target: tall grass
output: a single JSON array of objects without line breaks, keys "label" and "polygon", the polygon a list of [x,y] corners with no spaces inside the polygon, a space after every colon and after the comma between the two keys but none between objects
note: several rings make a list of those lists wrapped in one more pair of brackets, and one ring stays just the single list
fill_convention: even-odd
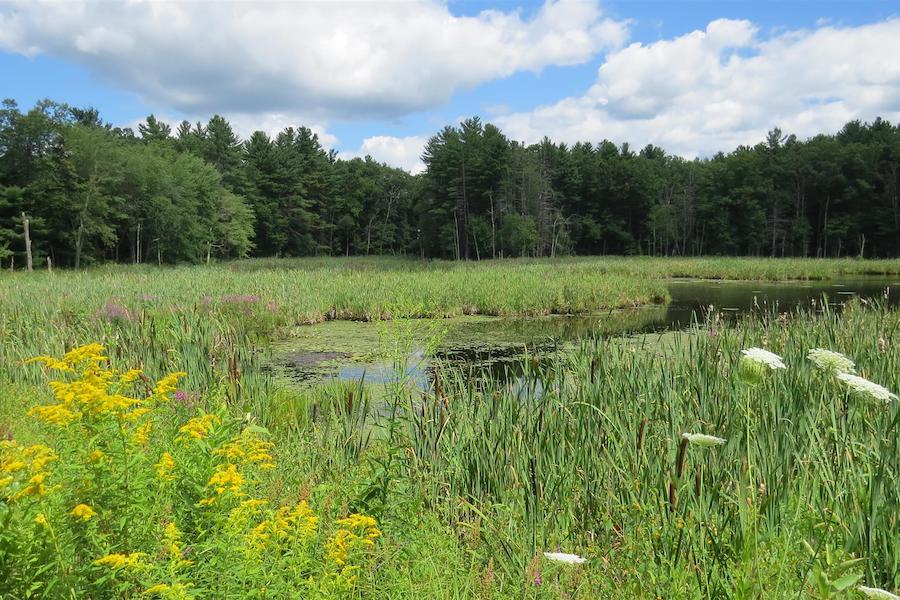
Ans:
[{"label": "tall grass", "polygon": [[[278,470],[272,474],[272,498],[307,494],[336,514],[358,511],[375,516],[385,533],[374,566],[361,576],[353,595],[370,598],[617,598],[794,598],[855,597],[836,588],[848,576],[895,591],[900,585],[900,441],[900,403],[865,402],[805,359],[810,347],[832,348],[854,358],[862,376],[900,391],[900,314],[881,306],[850,306],[841,313],[757,316],[682,333],[626,339],[597,336],[552,357],[525,357],[512,378],[471,378],[468,373],[439,365],[427,391],[400,380],[380,388],[339,381],[302,391],[278,382],[269,364],[269,343],[279,329],[328,318],[391,318],[458,314],[473,310],[504,314],[578,311],[659,299],[663,284],[651,278],[677,275],[730,276],[732,260],[585,259],[466,264],[382,260],[247,261],[227,266],[4,275],[0,280],[0,434],[24,440],[40,435],[23,415],[49,395],[40,372],[21,363],[35,354],[59,354],[78,344],[97,340],[118,369],[141,367],[152,377],[184,370],[182,416],[213,407],[268,427],[279,449]],[[899,263],[774,261],[742,261],[743,277],[828,277],[854,269],[896,273]],[[783,356],[788,367],[753,380],[740,376],[741,349],[762,346]],[[587,564],[565,569],[541,558],[544,550],[585,555]],[[708,448],[681,444],[685,431],[724,437],[725,445]],[[407,360],[409,340],[397,340],[397,360]]]},{"label": "tall grass", "polygon": [[[504,579],[525,586],[542,550],[572,551],[589,558],[586,579],[569,591],[586,597],[741,598],[844,597],[848,592],[832,582],[866,581],[892,590],[900,586],[900,540],[896,535],[900,509],[900,402],[876,402],[852,395],[835,377],[817,371],[805,355],[813,347],[835,348],[855,358],[862,374],[895,390],[900,389],[900,354],[895,344],[900,315],[881,308],[852,307],[842,314],[747,318],[734,328],[717,328],[667,337],[662,345],[653,336],[627,341],[596,338],[548,362],[525,359],[525,376],[511,381],[487,379],[476,382],[440,370],[428,395],[398,389],[394,401],[402,410],[369,411],[366,429],[358,412],[348,416],[346,403],[335,402],[338,420],[356,421],[355,432],[369,431],[369,438],[346,460],[359,461],[374,447],[406,457],[391,465],[394,484],[421,498],[427,513],[441,515],[460,539],[471,540],[471,551],[496,566]],[[789,368],[749,380],[741,374],[741,349],[762,345],[782,355]],[[725,445],[709,448],[682,443],[685,431],[724,437]]]}]

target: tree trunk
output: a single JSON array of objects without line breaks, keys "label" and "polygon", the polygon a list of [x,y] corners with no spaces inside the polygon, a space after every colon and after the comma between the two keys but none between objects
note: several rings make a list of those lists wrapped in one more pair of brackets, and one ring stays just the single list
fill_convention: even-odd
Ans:
[{"label": "tree trunk", "polygon": [[490,204],[491,232],[492,258],[496,259],[496,239],[495,218],[493,198],[493,190],[490,190],[489,194]]},{"label": "tree trunk", "polygon": [[27,271],[30,272],[33,270],[33,263],[30,233],[29,220],[23,210],[21,214],[23,225],[25,243]]},{"label": "tree trunk", "polygon": [[79,225],[76,232],[75,247],[75,268],[76,270],[80,268],[81,257],[83,245],[84,225],[83,216],[79,218]]}]

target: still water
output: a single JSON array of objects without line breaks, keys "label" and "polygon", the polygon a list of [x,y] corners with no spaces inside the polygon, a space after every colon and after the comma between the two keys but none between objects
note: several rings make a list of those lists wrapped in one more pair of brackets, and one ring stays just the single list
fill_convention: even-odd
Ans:
[{"label": "still water", "polygon": [[[805,282],[761,282],[693,280],[669,280],[668,285],[672,301],[666,307],[647,307],[576,316],[555,316],[532,318],[483,318],[451,319],[441,322],[445,333],[433,357],[444,363],[498,376],[508,373],[525,351],[544,353],[591,335],[620,336],[685,329],[695,323],[702,324],[711,309],[723,316],[745,314],[751,312],[789,312],[799,309],[822,310],[825,305],[836,309],[852,298],[881,301],[893,306],[900,304],[900,277],[866,276],[836,280]],[[383,383],[397,378],[397,372],[392,366],[376,360],[364,360],[348,355],[334,355],[326,364],[313,360],[317,354],[325,356],[330,353],[305,353],[295,349],[279,361],[283,371],[294,381],[311,382],[334,378],[372,383]],[[410,354],[405,376],[426,386],[430,361],[424,359],[421,348]],[[359,324],[360,333],[378,324]],[[329,327],[327,323],[314,327]]]}]

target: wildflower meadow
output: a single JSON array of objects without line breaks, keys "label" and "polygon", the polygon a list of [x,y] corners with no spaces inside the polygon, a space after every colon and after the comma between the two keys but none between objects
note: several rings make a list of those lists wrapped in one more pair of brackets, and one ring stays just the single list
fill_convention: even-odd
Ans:
[{"label": "wildflower meadow", "polygon": [[[511,378],[433,363],[425,387],[401,376],[377,384],[339,379],[302,386],[283,380],[272,366],[272,341],[309,325],[290,307],[280,283],[285,275],[262,270],[251,292],[172,294],[161,281],[112,299],[102,293],[107,274],[77,274],[64,291],[60,280],[13,278],[21,293],[0,295],[0,598],[813,598],[895,598],[900,586],[900,400],[900,314],[879,300],[779,314],[761,311],[726,321],[715,316],[686,330],[637,336],[594,335],[537,355],[526,347]],[[399,365],[420,342],[414,321],[396,320],[391,348]],[[31,303],[51,285],[61,292]]]}]

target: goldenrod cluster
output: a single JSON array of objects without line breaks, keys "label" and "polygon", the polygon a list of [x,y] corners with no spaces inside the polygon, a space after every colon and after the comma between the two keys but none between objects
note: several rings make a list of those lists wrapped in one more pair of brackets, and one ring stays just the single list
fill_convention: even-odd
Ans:
[{"label": "goldenrod cluster", "polygon": [[[237,495],[241,495],[241,489],[245,482],[245,478],[241,474],[233,463],[228,463],[218,467],[216,471],[210,478],[206,486],[215,491],[216,494],[221,495],[227,492]],[[210,497],[200,502],[203,504],[210,504],[214,502],[214,498]]]},{"label": "goldenrod cluster", "polygon": [[179,435],[176,439],[179,443],[186,444],[192,441],[205,439],[210,433],[216,425],[220,424],[221,420],[215,414],[205,414],[192,418],[179,429]]},{"label": "goldenrod cluster", "polygon": [[76,519],[82,521],[87,521],[96,516],[96,511],[90,506],[81,502],[73,508],[69,513]]},{"label": "goldenrod cluster", "polygon": [[164,551],[168,558],[171,570],[177,570],[192,565],[194,561],[183,559],[184,548],[182,542],[182,535],[174,521],[170,521],[164,528]]},{"label": "goldenrod cluster", "polygon": [[[0,441],[0,499],[17,511],[13,518],[30,532],[42,527],[55,544],[78,538],[78,555],[97,556],[83,572],[75,564],[64,569],[72,577],[93,577],[105,567],[102,581],[145,597],[179,600],[203,596],[204,563],[212,555],[214,564],[236,544],[248,563],[237,568],[251,571],[259,565],[262,552],[293,577],[302,572],[302,584],[331,596],[351,589],[357,580],[363,550],[372,547],[381,533],[374,518],[356,513],[335,522],[336,532],[319,539],[320,519],[306,501],[269,510],[268,501],[254,496],[257,475],[263,470],[275,468],[275,445],[265,440],[266,430],[247,426],[235,435],[239,420],[204,412],[177,427],[173,442],[150,457],[151,440],[165,442],[168,399],[185,373],[170,374],[152,385],[140,370],[117,371],[111,368],[100,344],[89,344],[70,351],[60,360],[46,355],[32,360],[57,373],[58,380],[50,382],[55,402],[33,408],[29,413],[50,427],[58,453],[46,445],[21,446],[15,441]],[[132,515],[151,515],[151,521],[129,521],[119,510],[125,504]],[[126,532],[153,526],[162,528],[153,535],[130,536]],[[133,547],[134,539],[156,539],[148,547]],[[42,555],[65,561],[58,547]],[[154,506],[166,506],[165,518],[160,521]],[[13,502],[26,497],[35,497],[39,502]],[[190,524],[183,533],[175,523]],[[115,529],[128,520],[122,535]],[[197,505],[205,507],[203,511],[189,512]]]},{"label": "goldenrod cluster", "polygon": [[155,596],[167,600],[187,600],[191,597],[188,592],[190,585],[179,583],[174,584],[156,584],[144,590],[144,595],[152,597]]},{"label": "goldenrod cluster", "polygon": [[356,549],[374,546],[374,540],[382,534],[377,527],[377,522],[371,517],[360,514],[353,514],[346,518],[340,519],[336,522],[341,528],[335,532],[326,544],[326,551],[328,556],[336,565],[341,566],[345,565],[351,552]]},{"label": "goldenrod cluster", "polygon": [[15,500],[31,496],[43,496],[50,490],[45,483],[49,475],[48,466],[59,457],[47,446],[40,444],[21,447],[15,440],[2,440],[0,444],[0,498]]},{"label": "goldenrod cluster", "polygon": [[275,445],[261,439],[254,430],[247,428],[239,435],[215,450],[214,455],[222,456],[232,462],[237,462],[245,464],[254,464],[264,469],[271,469],[276,467],[271,453]]},{"label": "goldenrod cluster", "polygon": [[251,530],[247,537],[247,546],[252,549],[260,549],[272,543],[278,543],[288,540],[304,542],[315,536],[319,519],[304,500],[292,507],[284,506],[279,508],[272,517],[261,522]]},{"label": "goldenrod cluster", "polygon": [[95,565],[105,566],[111,569],[136,568],[143,566],[141,559],[147,555],[138,551],[130,554],[112,553],[94,561]]},{"label": "goldenrod cluster", "polygon": [[168,452],[163,452],[159,460],[155,465],[158,478],[162,481],[170,481],[174,479],[173,472],[175,468],[175,462],[173,456]]}]

